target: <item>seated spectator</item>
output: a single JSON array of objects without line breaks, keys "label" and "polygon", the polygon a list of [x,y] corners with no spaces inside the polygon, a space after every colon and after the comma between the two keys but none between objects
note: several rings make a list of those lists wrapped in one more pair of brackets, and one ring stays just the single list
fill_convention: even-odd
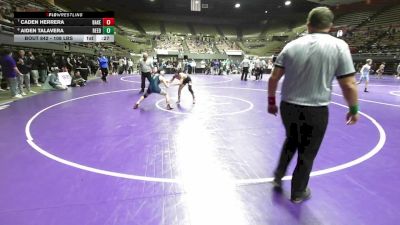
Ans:
[{"label": "seated spectator", "polygon": [[72,78],[71,86],[74,87],[78,87],[76,86],[82,87],[86,85],[86,81],[84,80],[80,74],[80,71],[76,70],[78,71],[75,71],[74,76]]},{"label": "seated spectator", "polygon": [[13,23],[7,18],[9,17],[7,13],[8,10],[4,7],[1,7],[0,10],[0,21],[2,21],[8,23]]},{"label": "seated spectator", "polygon": [[46,81],[42,87],[43,90],[66,90],[69,88],[66,86],[62,85],[58,78],[57,73],[60,70],[56,67],[51,68],[52,71],[48,76],[46,80]]}]

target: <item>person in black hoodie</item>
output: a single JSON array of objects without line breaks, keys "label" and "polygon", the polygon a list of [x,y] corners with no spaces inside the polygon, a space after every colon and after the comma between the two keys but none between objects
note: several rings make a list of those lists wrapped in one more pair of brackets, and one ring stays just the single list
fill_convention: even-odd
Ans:
[{"label": "person in black hoodie", "polygon": [[58,61],[57,65],[60,71],[63,71],[68,68],[67,65],[67,59],[66,61],[65,56],[61,56],[59,60]]},{"label": "person in black hoodie", "polygon": [[82,55],[82,57],[78,58],[76,66],[77,66],[76,70],[80,72],[80,76],[86,81],[88,79],[89,73],[89,68],[88,61],[85,56],[86,55]]},{"label": "person in black hoodie", "polygon": [[51,68],[58,67],[58,62],[55,52],[52,52],[51,56],[49,57],[47,61],[48,63],[48,67]]},{"label": "person in black hoodie", "polygon": [[44,83],[46,80],[48,72],[48,64],[44,56],[40,53],[39,52],[39,56],[37,58],[38,67],[39,75],[39,81],[42,83]]}]

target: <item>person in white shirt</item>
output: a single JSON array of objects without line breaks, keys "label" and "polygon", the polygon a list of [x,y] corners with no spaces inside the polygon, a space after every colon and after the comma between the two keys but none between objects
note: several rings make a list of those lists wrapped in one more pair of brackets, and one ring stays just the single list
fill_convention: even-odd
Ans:
[{"label": "person in white shirt", "polygon": [[369,79],[369,75],[371,68],[372,63],[372,59],[367,59],[366,62],[366,64],[362,67],[360,71],[361,75],[359,81],[356,83],[359,84],[365,79],[365,85],[364,92],[368,92],[367,88],[368,88]]},{"label": "person in white shirt", "polygon": [[[286,45],[276,59],[275,65],[268,86],[268,112],[276,116],[279,108],[276,104],[276,93],[280,79],[285,75],[282,85],[281,92],[280,114],[285,130],[286,138],[281,149],[281,154],[275,172],[274,185],[276,190],[281,191],[282,185],[282,179],[286,174],[289,164],[297,151],[297,163],[291,181],[291,201],[296,204],[311,198],[311,191],[308,185],[311,171],[325,134],[329,118],[328,106],[331,102],[332,82],[336,78],[341,88],[349,109],[345,116],[347,125],[354,125],[359,120],[358,92],[355,77],[355,70],[349,46],[346,42],[330,35],[329,32],[333,26],[334,16],[333,12],[327,7],[316,7],[308,14],[307,25],[309,34],[294,40]],[[352,130],[347,131],[343,128],[340,135],[351,135]]]},{"label": "person in white shirt", "polygon": [[125,66],[124,67],[125,62],[124,58],[121,58],[117,61],[119,62],[118,69],[118,74],[123,74]]},{"label": "person in white shirt", "polygon": [[145,88],[145,79],[147,78],[150,83],[151,73],[153,69],[153,64],[152,60],[148,59],[148,55],[147,53],[143,53],[143,57],[139,62],[139,67],[141,74],[141,89],[140,93],[143,93]]},{"label": "person in white shirt", "polygon": [[397,69],[397,79],[400,79],[400,64],[399,62]]},{"label": "person in white shirt", "polygon": [[254,63],[254,71],[256,78],[256,80],[259,80],[260,79],[261,69],[261,60],[260,62],[259,58],[255,58]]},{"label": "person in white shirt", "polygon": [[267,73],[266,71],[267,74],[271,74],[273,68],[273,64],[272,60],[268,60],[267,67]]},{"label": "person in white shirt", "polygon": [[193,58],[190,64],[191,66],[191,71],[192,69],[191,74],[195,74],[196,72],[196,68],[197,64],[195,60]]},{"label": "person in white shirt", "polygon": [[248,58],[246,56],[243,61],[242,61],[240,65],[242,69],[242,73],[241,80],[247,81],[247,77],[249,72],[250,62]]},{"label": "person in white shirt", "polygon": [[201,59],[200,66],[202,75],[203,73],[204,75],[205,71],[206,63],[204,59],[202,61]]},{"label": "person in white shirt", "polygon": [[126,57],[124,57],[124,64],[123,62],[124,66],[123,64],[124,68],[124,73],[126,73],[128,69],[128,61]]}]

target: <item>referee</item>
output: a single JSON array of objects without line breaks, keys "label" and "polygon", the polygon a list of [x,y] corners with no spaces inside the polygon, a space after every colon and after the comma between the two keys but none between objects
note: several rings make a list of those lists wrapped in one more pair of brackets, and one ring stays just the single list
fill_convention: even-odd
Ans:
[{"label": "referee", "polygon": [[359,118],[358,111],[358,97],[355,76],[355,71],[349,47],[345,42],[328,34],[333,24],[334,16],[331,10],[326,7],[316,7],[308,14],[307,24],[309,34],[299,38],[287,44],[277,58],[273,72],[268,85],[268,113],[276,115],[278,111],[275,101],[275,94],[280,78],[285,75],[282,87],[280,109],[282,119],[286,132],[286,138],[283,145],[278,165],[275,171],[275,178],[273,183],[277,190],[281,190],[281,179],[285,174],[288,166],[296,151],[298,151],[297,165],[293,173],[291,188],[291,202],[299,203],[311,197],[311,192],[308,185],[311,170],[325,133],[328,121],[328,108],[331,98],[332,85],[333,79],[337,79],[349,108],[346,117],[347,125],[355,124]]},{"label": "referee", "polygon": [[147,78],[150,83],[151,73],[151,72],[153,68],[153,63],[149,58],[148,60],[148,55],[147,53],[143,53],[143,57],[140,61],[139,63],[139,67],[141,74],[141,89],[140,93],[143,93],[145,88],[145,79]]}]

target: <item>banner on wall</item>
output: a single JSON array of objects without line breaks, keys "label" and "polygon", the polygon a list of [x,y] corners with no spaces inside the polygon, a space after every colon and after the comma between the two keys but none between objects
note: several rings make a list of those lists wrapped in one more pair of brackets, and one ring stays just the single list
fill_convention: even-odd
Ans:
[{"label": "banner on wall", "polygon": [[243,52],[240,50],[225,50],[225,53],[229,56],[239,56],[243,55]]}]

